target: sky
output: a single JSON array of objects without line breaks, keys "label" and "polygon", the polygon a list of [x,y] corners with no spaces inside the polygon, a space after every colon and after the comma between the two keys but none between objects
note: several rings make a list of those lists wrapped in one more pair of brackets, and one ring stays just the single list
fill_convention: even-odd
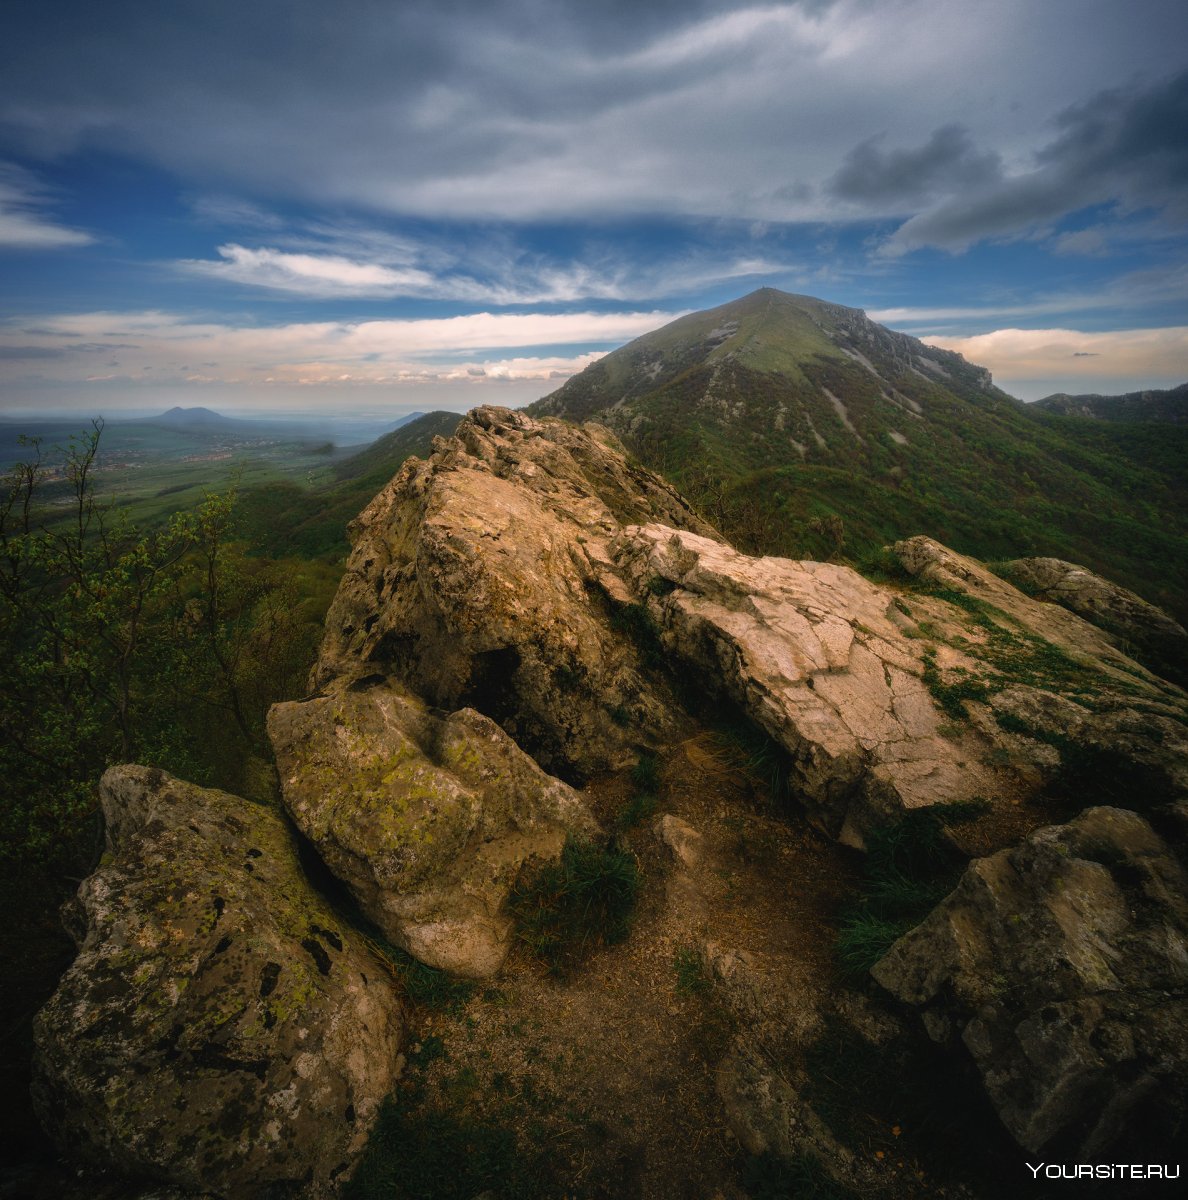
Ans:
[{"label": "sky", "polygon": [[677,317],[768,285],[862,308],[882,323],[967,355],[1016,397],[1173,386],[1188,379],[1188,7],[1180,0],[818,0],[760,4],[722,0],[399,0],[170,0],[8,0],[0,49],[0,414],[154,411],[180,403],[233,411],[387,413],[530,402],[612,348]]}]

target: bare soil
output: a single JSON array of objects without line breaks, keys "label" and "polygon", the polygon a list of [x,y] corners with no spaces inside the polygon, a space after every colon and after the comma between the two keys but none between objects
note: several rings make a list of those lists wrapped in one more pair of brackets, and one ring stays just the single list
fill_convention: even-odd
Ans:
[{"label": "bare soil", "polygon": [[[679,745],[666,759],[657,813],[624,835],[643,872],[644,884],[632,932],[623,944],[599,949],[567,979],[553,978],[521,948],[513,952],[496,986],[484,990],[456,1014],[420,1013],[419,1044],[438,1038],[444,1053],[424,1069],[423,1104],[458,1107],[481,1119],[513,1124],[525,1145],[548,1148],[571,1195],[629,1200],[744,1200],[739,1175],[743,1153],[728,1126],[715,1085],[715,1068],[738,1031],[738,1015],[720,999],[708,975],[697,975],[707,944],[749,954],[768,979],[779,980],[785,1006],[803,1002],[807,1026],[813,1025],[814,999],[831,986],[834,918],[855,879],[858,858],[803,823],[775,810],[767,790],[705,734]],[[686,870],[656,834],[655,820],[666,812],[680,818],[703,835],[703,859],[693,872]],[[587,790],[588,800],[608,829],[634,792],[626,775],[597,780]]]}]

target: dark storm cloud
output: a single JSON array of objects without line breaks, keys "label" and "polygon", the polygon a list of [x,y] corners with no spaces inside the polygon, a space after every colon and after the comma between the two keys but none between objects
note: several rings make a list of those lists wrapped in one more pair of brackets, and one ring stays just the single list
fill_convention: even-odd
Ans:
[{"label": "dark storm cloud", "polygon": [[[899,217],[949,197],[921,229],[905,228],[900,244],[961,244],[965,230],[1011,228],[1010,210],[1061,208],[1056,167],[1041,162],[1037,188],[998,180],[999,158],[1012,164],[1035,149],[1035,123],[1108,81],[1171,70],[1182,61],[1182,6],[1174,0],[1145,0],[1142,21],[1122,13],[1115,0],[998,0],[805,0],[762,4],[740,0],[606,0],[406,0],[387,4],[369,0],[176,0],[164,5],[135,0],[12,0],[0,46],[0,155],[70,164],[95,149],[167,169],[195,196],[220,196],[224,213],[311,203],[337,212],[512,222],[683,216],[787,222],[835,219],[839,200],[857,216]],[[1102,116],[1086,113],[1060,128],[1053,148],[1064,160],[1088,153],[1074,143]],[[964,210],[974,193],[984,193],[988,212]],[[1134,133],[1156,136],[1136,107]]]},{"label": "dark storm cloud", "polygon": [[947,125],[935,130],[927,142],[917,149],[884,151],[880,145],[885,135],[862,142],[850,152],[843,167],[827,184],[829,191],[841,199],[885,205],[918,202],[938,193],[950,193],[958,188],[985,185],[998,179],[1001,173],[1001,159],[995,152],[979,152],[973,144],[968,131],[959,125]]},{"label": "dark storm cloud", "polygon": [[1185,187],[1188,183],[1188,70],[1148,88],[1111,89],[1063,112],[1057,119],[1058,137],[1037,152],[1035,169],[987,188],[970,189],[909,220],[892,238],[888,249],[895,254],[927,245],[961,249],[981,239],[1022,236],[1077,210],[1109,202],[1126,211],[1156,209],[1168,220],[1179,223],[1188,219]]},{"label": "dark storm cloud", "polygon": [[0,359],[9,360],[56,359],[65,357],[66,351],[58,348],[24,345],[0,345]]}]

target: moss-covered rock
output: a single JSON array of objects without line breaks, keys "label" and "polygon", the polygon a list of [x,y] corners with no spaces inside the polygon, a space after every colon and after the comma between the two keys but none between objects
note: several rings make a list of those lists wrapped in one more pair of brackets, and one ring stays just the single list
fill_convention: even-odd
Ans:
[{"label": "moss-covered rock", "polygon": [[470,977],[488,976],[499,970],[510,944],[511,924],[503,905],[522,864],[530,857],[556,858],[568,832],[590,832],[594,825],[577,793],[545,772],[492,720],[468,708],[442,717],[392,680],[375,680],[333,687],[329,695],[273,707],[267,724],[277,755],[285,806],[334,874],[346,884],[366,914],[396,943],[427,964]]},{"label": "moss-covered rock", "polygon": [[149,768],[122,765],[105,773],[100,792],[108,827],[108,851],[100,867],[81,887],[72,923],[81,938],[79,956],[36,1021],[35,1104],[41,1120],[66,1150],[133,1178],[147,1178],[222,1197],[331,1195],[346,1176],[398,1071],[404,1031],[401,1005],[385,970],[304,880],[290,831],[278,813],[225,793],[196,787]]}]

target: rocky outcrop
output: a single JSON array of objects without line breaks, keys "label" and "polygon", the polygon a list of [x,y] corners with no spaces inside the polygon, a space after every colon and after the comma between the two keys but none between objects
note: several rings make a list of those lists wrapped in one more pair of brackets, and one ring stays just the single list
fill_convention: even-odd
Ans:
[{"label": "rocky outcrop", "polygon": [[[1013,805],[1063,769],[1062,739],[1144,764],[1170,788],[1184,784],[1184,695],[1138,667],[1101,632],[1070,612],[1031,599],[981,566],[924,537],[895,547],[909,586],[876,584],[842,565],[747,557],[726,545],[658,478],[632,464],[608,432],[489,408],[474,410],[426,462],[410,461],[356,522],[349,569],[332,608],[312,686],[342,690],[376,674],[394,678],[428,704],[450,711],[469,708],[490,718],[547,769],[572,780],[632,760],[640,745],[668,742],[683,725],[683,702],[691,693],[728,698],[789,752],[794,789],[817,825],[859,847],[870,829],[919,807],[983,797]],[[285,762],[287,732],[273,741]]]},{"label": "rocky outcrop", "polygon": [[1136,594],[1080,566],[1053,558],[1024,558],[1005,563],[1004,574],[1014,584],[1036,598],[1059,604],[1105,630],[1143,641],[1160,637],[1175,638],[1188,644],[1188,632],[1162,610],[1144,600]]},{"label": "rocky outcrop", "polygon": [[498,971],[509,948],[512,924],[501,908],[522,865],[530,857],[556,858],[568,833],[590,833],[595,827],[579,797],[569,786],[545,773],[496,723],[470,708],[441,717],[391,679],[334,686],[328,696],[273,707],[267,725],[276,750],[285,807],[335,875],[347,885],[365,913],[395,942],[424,962],[465,976],[484,977]]},{"label": "rocky outcrop", "polygon": [[1005,578],[1035,598],[1060,605],[1100,628],[1132,653],[1136,653],[1156,670],[1181,684],[1188,678],[1188,631],[1165,612],[1134,593],[1078,565],[1052,558],[1023,558],[1006,563],[1001,570]]},{"label": "rocky outcrop", "polygon": [[989,797],[1008,804],[1042,786],[1062,765],[1052,740],[1112,753],[1121,762],[1142,763],[1160,788],[1173,792],[1188,785],[1184,695],[1139,669],[1091,626],[1065,611],[1036,603],[977,564],[924,537],[899,544],[895,552],[921,586],[909,592],[874,584],[846,566],[746,556],[711,538],[651,525],[625,529],[611,548],[628,588],[646,606],[667,650],[695,670],[702,686],[724,692],[789,753],[792,787],[818,825],[849,843],[862,846],[867,832],[915,808]]},{"label": "rocky outcrop", "polygon": [[387,973],[304,881],[290,833],[276,813],[221,792],[194,787],[155,770],[127,765],[108,770],[99,789],[107,822],[108,852],[99,869],[81,886],[73,919],[80,954],[37,1019],[34,1101],[41,1120],[65,1148],[122,1174],[219,1197],[331,1195],[346,1176],[401,1065],[403,1014]]},{"label": "rocky outcrop", "polygon": [[896,943],[872,971],[876,980],[901,1001],[916,1008],[933,1040],[959,1047],[974,1060],[1001,1119],[1022,1146],[1033,1153],[1064,1153],[1081,1161],[1101,1160],[1114,1149],[1139,1149],[1145,1133],[1154,1149],[1167,1150],[1185,1117],[1188,1070],[1188,876],[1167,845],[1135,812],[1095,807],[1068,824],[1041,829],[1020,846],[972,863],[954,892],[923,923]]},{"label": "rocky outcrop", "polygon": [[832,564],[748,557],[713,539],[652,525],[627,529],[613,550],[636,594],[667,592],[652,601],[666,646],[694,664],[705,680],[727,692],[792,758],[795,791],[829,831],[860,844],[863,829],[908,809],[985,794],[993,785],[992,776],[938,729],[944,720],[922,680],[919,653],[893,620],[889,594],[848,568]]},{"label": "rocky outcrop", "polygon": [[609,561],[608,544],[626,523],[659,520],[678,528],[710,532],[677,493],[659,478],[631,464],[614,436],[599,427],[578,428],[498,408],[478,408],[463,419],[453,440],[439,441],[429,461],[411,460],[352,525],[353,548],[345,577],[327,617],[327,634],[311,681],[316,691],[335,679],[382,671],[396,676],[431,704],[450,710],[469,706],[491,717],[549,769],[573,778],[633,759],[635,744],[672,733],[674,701],[665,688],[641,668],[640,653],[625,627],[610,621],[610,601],[627,601]]}]

